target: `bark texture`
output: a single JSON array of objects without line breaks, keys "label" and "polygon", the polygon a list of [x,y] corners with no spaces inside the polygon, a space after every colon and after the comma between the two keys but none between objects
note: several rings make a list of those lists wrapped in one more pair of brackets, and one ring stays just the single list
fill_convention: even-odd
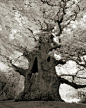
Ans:
[{"label": "bark texture", "polygon": [[[41,40],[39,47],[38,45],[39,49],[39,50],[31,52],[28,56],[27,54],[27,56],[29,60],[30,64],[29,70],[26,71],[25,78],[25,86],[24,90],[16,99],[16,101],[23,100],[39,100],[44,101],[42,100],[50,101],[48,100],[55,101],[62,101],[61,96],[60,98],[59,92],[60,80],[55,71],[55,67],[58,63],[58,61],[56,61],[54,57],[53,57],[48,54],[51,49],[54,48],[49,44],[52,44],[48,42],[53,39],[48,39],[48,41],[46,42],[41,42],[44,40],[42,38],[42,41]],[[48,38],[50,38],[49,36]]]}]

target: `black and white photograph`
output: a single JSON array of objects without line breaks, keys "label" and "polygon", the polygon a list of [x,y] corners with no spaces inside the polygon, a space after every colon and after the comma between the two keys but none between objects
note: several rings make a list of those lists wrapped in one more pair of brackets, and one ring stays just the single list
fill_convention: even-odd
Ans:
[{"label": "black and white photograph", "polygon": [[0,108],[86,108],[86,0],[0,0]]}]

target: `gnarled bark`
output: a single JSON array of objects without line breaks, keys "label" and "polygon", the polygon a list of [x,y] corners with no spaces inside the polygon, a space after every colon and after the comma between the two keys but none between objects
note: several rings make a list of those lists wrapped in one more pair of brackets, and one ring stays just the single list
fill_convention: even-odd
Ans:
[{"label": "gnarled bark", "polygon": [[62,101],[62,100],[59,94],[59,90],[60,82],[59,78],[56,74],[55,70],[55,66],[60,62],[58,62],[52,57],[48,55],[49,50],[51,49],[51,45],[49,43],[45,42],[43,42],[42,44],[41,42],[40,49],[37,51],[32,51],[34,52],[30,53],[30,58],[28,54],[28,56],[30,61],[30,66],[28,70],[27,72],[26,70],[25,79],[25,88],[23,92],[23,93],[20,94],[16,99],[16,101],[21,100],[47,100],[45,101],[52,100],[56,100],[54,101],[58,100]]}]

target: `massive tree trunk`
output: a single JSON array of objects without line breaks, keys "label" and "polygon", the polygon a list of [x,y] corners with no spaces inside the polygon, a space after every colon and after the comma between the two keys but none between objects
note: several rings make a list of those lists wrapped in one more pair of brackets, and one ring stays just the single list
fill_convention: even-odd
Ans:
[{"label": "massive tree trunk", "polygon": [[[28,57],[30,61],[30,65],[29,69],[26,73],[25,78],[25,88],[23,92],[16,98],[16,101],[21,100],[46,100],[46,101],[50,100],[54,101],[52,100],[58,101],[56,100],[62,101],[62,100],[59,94],[59,90],[60,82],[59,78],[56,74],[55,69],[56,64],[58,64],[58,63],[53,57],[49,56],[47,52],[50,51],[47,48],[51,49],[50,48],[50,47],[48,43],[44,43],[46,44],[41,45],[41,49],[38,51],[34,51],[30,54],[30,58],[28,55]],[[46,45],[46,48],[45,47]]]}]

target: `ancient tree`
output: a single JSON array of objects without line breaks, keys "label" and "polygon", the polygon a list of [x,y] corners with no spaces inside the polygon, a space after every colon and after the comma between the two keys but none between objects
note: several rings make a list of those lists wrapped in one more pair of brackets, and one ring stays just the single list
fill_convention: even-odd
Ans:
[{"label": "ancient tree", "polygon": [[[4,5],[0,4],[2,7],[0,11],[3,13],[1,17],[5,20],[4,18],[12,19],[12,21],[8,20],[10,21],[7,24],[4,20],[3,28],[5,27],[6,31],[2,31],[1,35],[0,41],[2,44],[0,56],[1,56],[7,59],[7,63],[9,61],[11,62],[9,63],[13,69],[17,72],[18,72],[25,77],[24,87],[24,91],[15,99],[15,101],[34,100],[48,100],[63,101],[60,96],[59,93],[59,88],[61,83],[64,83],[69,85],[75,88],[76,89],[86,87],[86,85],[77,85],[76,83],[72,82],[69,81],[56,74],[55,66],[59,64],[64,65],[67,61],[69,59],[75,60],[74,57],[76,58],[77,56],[78,60],[77,58],[76,63],[86,68],[86,63],[84,64],[79,64],[79,56],[82,53],[86,54],[86,50],[84,51],[86,44],[85,44],[83,48],[81,47],[83,43],[86,43],[85,35],[82,34],[86,32],[85,28],[84,27],[82,32],[82,30],[81,21],[84,19],[82,18],[81,17],[80,22],[77,17],[78,16],[82,15],[80,9],[85,10],[85,6],[84,8],[80,7],[80,2],[84,1],[83,0],[78,2],[78,0],[77,1],[73,0],[37,0],[32,0],[29,2],[25,0],[21,0],[21,4],[19,0],[16,4],[20,6],[20,8],[15,8],[15,4],[14,6],[12,11],[12,15],[13,19],[11,17],[10,14],[9,15],[11,9],[6,8],[5,10],[9,10],[8,14],[4,12],[3,11],[5,7]],[[11,61],[15,60],[11,56],[14,51],[18,51],[23,53],[24,54],[20,56],[26,57],[29,63],[30,64],[26,70],[18,67]],[[63,59],[57,60],[53,57],[55,51],[62,55]],[[6,15],[10,16],[10,17],[5,17],[5,15]],[[2,35],[2,34],[6,32],[7,34]],[[77,28],[80,27],[81,26],[81,28]],[[12,30],[9,29],[12,28]],[[11,25],[9,24],[12,23]],[[77,25],[72,25],[75,24]],[[77,33],[79,32],[80,34]]]},{"label": "ancient tree", "polygon": [[[37,48],[31,52],[28,52],[25,48],[23,55],[24,56],[27,58],[30,64],[29,69],[25,70],[22,70],[17,67],[14,66],[21,75],[24,75],[25,79],[25,86],[24,91],[14,100],[16,101],[23,100],[46,100],[63,101],[60,96],[59,93],[59,87],[61,83],[65,83],[75,88],[76,89],[86,87],[86,85],[78,85],[65,79],[58,76],[55,71],[55,66],[59,64],[64,64],[67,62],[63,60],[56,60],[51,54],[50,56],[50,51],[52,54],[53,50],[57,50],[58,52],[58,48],[60,49],[62,45],[60,38],[58,38],[58,42],[56,43],[54,42],[54,38],[55,36],[58,37],[61,35],[65,27],[70,24],[70,21],[73,20],[73,21],[76,20],[77,14],[77,13],[74,9],[74,13],[70,16],[70,14],[68,17],[66,16],[67,4],[68,1],[64,0],[62,0],[59,5],[60,5],[61,9],[60,7],[59,11],[53,19],[55,23],[57,23],[56,27],[58,24],[59,29],[57,29],[57,34],[52,33],[53,29],[54,29],[54,25],[47,24],[47,29],[41,29],[41,33],[39,35],[38,43],[35,47]],[[45,4],[46,4],[50,6],[54,6],[53,5],[46,1],[40,0]],[[65,22],[64,19],[69,20],[67,19],[71,19],[66,23],[68,24],[62,23]],[[78,11],[80,10],[79,6],[76,4]],[[75,2],[72,3],[75,4]],[[58,18],[56,17],[57,15],[58,17]]]}]

